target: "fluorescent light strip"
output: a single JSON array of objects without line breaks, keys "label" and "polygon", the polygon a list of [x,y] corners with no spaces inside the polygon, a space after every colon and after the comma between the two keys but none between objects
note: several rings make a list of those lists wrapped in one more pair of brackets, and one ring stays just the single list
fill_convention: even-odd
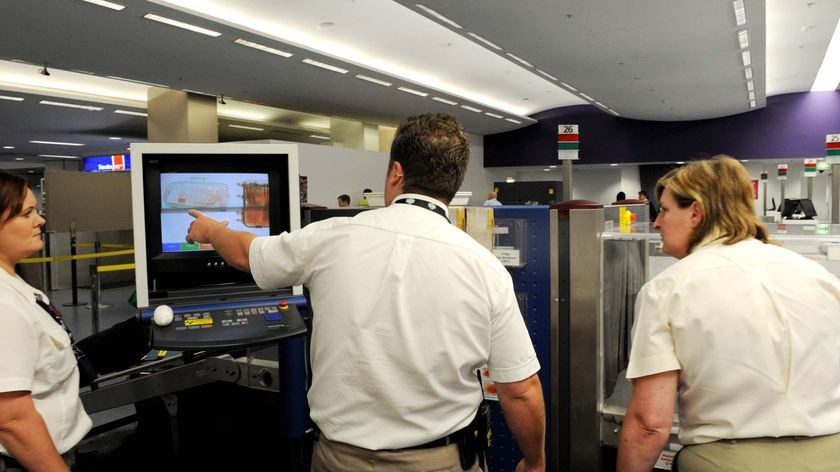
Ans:
[{"label": "fluorescent light strip", "polygon": [[221,35],[221,33],[183,22],[151,14],[144,15],[144,18],[187,30],[198,33],[213,37],[217,37]]},{"label": "fluorescent light strip", "polygon": [[527,61],[511,53],[506,53],[506,55],[515,60],[528,67],[529,67],[533,68],[534,66],[530,63]]},{"label": "fluorescent light strip", "polygon": [[73,159],[77,159],[80,157],[76,156],[62,155],[57,155],[39,154],[38,157],[47,157],[56,158]]},{"label": "fluorescent light strip", "polygon": [[747,87],[748,91],[754,91],[754,83],[752,80],[748,80],[747,83]]},{"label": "fluorescent light strip", "polygon": [[485,112],[485,115],[499,119],[502,119],[503,117],[502,115],[494,114],[496,113]]},{"label": "fluorescent light strip", "polygon": [[748,96],[749,100],[755,100],[755,92],[753,91],[749,91]]},{"label": "fluorescent light strip", "polygon": [[462,26],[450,19],[444,16],[432,9],[425,6],[421,4],[415,4],[416,7],[424,11],[429,15],[453,27],[458,29],[462,29]]},{"label": "fluorescent light strip", "polygon": [[90,111],[99,111],[103,110],[103,107],[99,107],[93,106],[82,105],[60,102],[56,102],[44,100],[40,100],[39,104],[46,105],[64,107],[71,108],[82,109]]},{"label": "fluorescent light strip", "polygon": [[745,50],[747,51],[742,51],[741,55],[742,57],[742,62],[745,68],[751,65],[751,55],[749,50]]},{"label": "fluorescent light strip", "polygon": [[24,98],[20,97],[6,96],[0,95],[0,100],[17,101],[19,102],[24,100]]},{"label": "fluorescent light strip", "polygon": [[754,100],[750,100],[750,106],[751,108],[755,108],[756,106],[756,101]]},{"label": "fluorescent light strip", "polygon": [[620,114],[612,109],[607,109],[607,111],[615,116],[620,116]]},{"label": "fluorescent light strip", "polygon": [[506,121],[517,124],[521,124],[521,121],[510,118],[505,118],[505,122]]},{"label": "fluorescent light strip", "polygon": [[119,114],[132,115],[146,117],[148,116],[148,114],[144,112],[140,112],[123,110],[118,109],[113,112]]},{"label": "fluorescent light strip", "polygon": [[102,7],[118,11],[120,11],[126,8],[125,6],[107,1],[103,0],[83,0],[83,1]]},{"label": "fluorescent light strip", "polygon": [[22,157],[16,157],[15,160],[18,161],[22,161],[25,159]]},{"label": "fluorescent light strip", "polygon": [[607,108],[604,104],[598,101],[595,101],[594,103],[595,105],[605,109]]},{"label": "fluorescent light strip", "polygon": [[264,128],[255,127],[242,125],[232,124],[229,125],[229,127],[251,130],[260,131],[264,131]]},{"label": "fluorescent light strip", "polygon": [[287,58],[293,56],[293,54],[277,49],[260,44],[250,41],[243,39],[239,38],[235,40],[234,39],[234,43],[269,53]]},{"label": "fluorescent light strip", "polygon": [[146,85],[163,88],[170,88],[170,86],[149,82],[133,79],[114,76],[107,76],[107,78],[118,80],[131,82]]},{"label": "fluorescent light strip", "polygon": [[579,95],[586,100],[591,102],[595,101],[593,98],[584,93],[580,93]]},{"label": "fluorescent light strip", "polygon": [[753,78],[753,72],[751,67],[748,67],[744,69],[745,79],[748,80],[752,80]]},{"label": "fluorescent light strip", "polygon": [[13,149],[16,147],[14,146],[4,146],[1,148],[6,149]]},{"label": "fluorescent light strip", "polygon": [[467,105],[461,105],[461,108],[478,113],[481,113],[482,111],[483,110]]},{"label": "fluorescent light strip", "polygon": [[457,105],[457,102],[452,101],[444,98],[438,97],[432,97],[432,101],[433,100],[446,104],[453,106]]},{"label": "fluorescent light strip", "polygon": [[33,140],[28,143],[39,144],[57,145],[66,146],[84,146],[84,144],[80,143],[57,142],[48,141]]},{"label": "fluorescent light strip", "polygon": [[110,137],[107,139],[112,140],[120,140],[123,138],[119,137]]},{"label": "fluorescent light strip", "polygon": [[411,94],[419,96],[424,97],[428,96],[429,94],[424,92],[412,89],[405,87],[398,87],[398,90]]},{"label": "fluorescent light strip", "polygon": [[733,0],[733,7],[737,26],[741,26],[746,24],[746,17],[744,4],[744,0]]},{"label": "fluorescent light strip", "polygon": [[355,77],[359,79],[387,87],[394,85],[390,82],[389,82],[360,74],[357,74]]},{"label": "fluorescent light strip", "polygon": [[743,30],[739,30],[737,33],[738,37],[739,45],[741,49],[745,49],[749,47],[748,31],[745,29]]},{"label": "fluorescent light strip", "polygon": [[335,66],[307,58],[301,62],[314,66],[318,67],[335,72],[343,74],[349,72],[348,70]]},{"label": "fluorescent light strip", "polygon": [[839,20],[832,38],[827,49],[820,68],[810,91],[814,92],[819,91],[835,91],[840,83],[840,22]]},{"label": "fluorescent light strip", "polygon": [[501,47],[490,41],[482,37],[477,34],[470,32],[466,34],[472,37],[478,41],[483,43],[488,46],[489,46],[494,49],[499,51],[503,50]]},{"label": "fluorescent light strip", "polygon": [[312,138],[324,140],[329,140],[330,138],[330,137],[318,135],[316,135],[312,134],[314,135],[309,135],[310,138]]},{"label": "fluorescent light strip", "polygon": [[537,72],[542,75],[554,81],[558,81],[559,79],[556,77],[546,72],[539,69],[537,69]]},{"label": "fluorescent light strip", "polygon": [[566,83],[562,82],[561,81],[561,85],[573,92],[578,92],[578,89]]}]

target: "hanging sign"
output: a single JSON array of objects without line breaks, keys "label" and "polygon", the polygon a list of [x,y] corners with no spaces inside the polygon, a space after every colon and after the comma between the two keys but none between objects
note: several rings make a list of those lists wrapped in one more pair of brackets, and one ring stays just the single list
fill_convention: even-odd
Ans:
[{"label": "hanging sign", "polygon": [[778,180],[786,180],[787,176],[788,166],[787,164],[779,164],[777,168],[778,176]]},{"label": "hanging sign", "polygon": [[827,134],[826,137],[826,157],[840,157],[840,134]]},{"label": "hanging sign", "polygon": [[576,123],[572,125],[558,125],[557,145],[558,153],[558,160],[575,160],[579,159],[579,127]]},{"label": "hanging sign", "polygon": [[760,178],[761,182],[765,182],[765,184],[768,180],[768,172],[766,171],[762,171],[760,175]]},{"label": "hanging sign", "polygon": [[804,176],[811,178],[815,177],[817,173],[817,159],[804,159]]}]

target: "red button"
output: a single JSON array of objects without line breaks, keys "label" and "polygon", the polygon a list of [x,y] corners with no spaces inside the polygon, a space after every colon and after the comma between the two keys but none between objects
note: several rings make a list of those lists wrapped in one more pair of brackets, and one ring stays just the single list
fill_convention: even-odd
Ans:
[{"label": "red button", "polygon": [[282,300],[278,302],[278,307],[281,311],[288,310],[289,306],[288,302],[286,300]]}]

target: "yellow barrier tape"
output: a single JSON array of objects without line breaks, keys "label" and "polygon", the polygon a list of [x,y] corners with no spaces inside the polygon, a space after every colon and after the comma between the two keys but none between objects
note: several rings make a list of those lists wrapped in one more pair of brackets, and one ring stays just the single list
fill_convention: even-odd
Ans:
[{"label": "yellow barrier tape", "polygon": [[[133,248],[133,244],[119,243],[100,243],[98,247],[107,248],[125,248],[129,249]],[[97,243],[89,242],[83,243],[76,243],[71,246],[79,248],[82,247],[95,247]]]},{"label": "yellow barrier tape", "polygon": [[78,255],[73,256],[69,255],[47,257],[29,258],[19,261],[19,263],[30,263],[53,262],[59,262],[75,260],[92,259],[103,257],[109,257],[134,254],[134,249],[126,249],[128,250],[112,251],[97,253]]},{"label": "yellow barrier tape", "polygon": [[101,266],[97,266],[97,272],[108,272],[126,270],[134,270],[136,266],[134,263],[128,263],[124,264],[120,264]]}]

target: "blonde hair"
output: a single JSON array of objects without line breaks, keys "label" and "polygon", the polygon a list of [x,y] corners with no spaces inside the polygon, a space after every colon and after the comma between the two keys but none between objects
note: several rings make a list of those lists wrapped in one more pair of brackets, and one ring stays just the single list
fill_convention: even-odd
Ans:
[{"label": "blonde hair", "polygon": [[708,159],[691,162],[681,167],[672,170],[658,180],[656,186],[656,195],[659,200],[665,188],[670,190],[680,208],[686,208],[696,201],[703,214],[702,222],[689,237],[689,251],[708,238],[715,237],[725,244],[732,244],[748,239],[754,238],[766,243],[771,242],[766,226],[759,220],[754,211],[752,183],[748,173],[741,163],[729,156],[718,155]]}]

